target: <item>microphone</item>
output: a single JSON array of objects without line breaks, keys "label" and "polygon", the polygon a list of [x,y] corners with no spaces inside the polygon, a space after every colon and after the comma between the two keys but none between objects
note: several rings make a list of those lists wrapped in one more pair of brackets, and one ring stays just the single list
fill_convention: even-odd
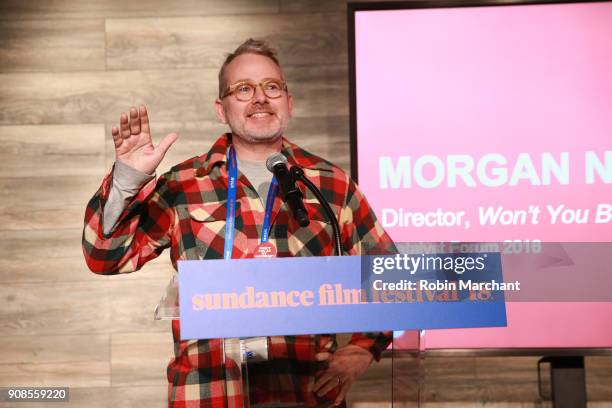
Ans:
[{"label": "microphone", "polygon": [[308,213],[305,208],[302,200],[303,196],[301,192],[297,187],[294,179],[288,170],[286,157],[280,153],[275,153],[267,158],[266,162],[266,166],[269,171],[273,173],[278,183],[281,197],[288,205],[294,218],[302,228],[309,225]]}]

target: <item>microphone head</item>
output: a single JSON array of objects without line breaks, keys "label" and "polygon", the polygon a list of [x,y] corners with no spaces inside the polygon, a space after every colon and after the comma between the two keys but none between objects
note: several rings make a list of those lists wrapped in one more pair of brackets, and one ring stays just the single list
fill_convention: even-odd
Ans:
[{"label": "microphone head", "polygon": [[288,163],[287,158],[281,153],[276,153],[269,156],[266,161],[266,165],[267,169],[271,172],[274,172],[274,167],[279,164],[283,164],[287,165]]}]

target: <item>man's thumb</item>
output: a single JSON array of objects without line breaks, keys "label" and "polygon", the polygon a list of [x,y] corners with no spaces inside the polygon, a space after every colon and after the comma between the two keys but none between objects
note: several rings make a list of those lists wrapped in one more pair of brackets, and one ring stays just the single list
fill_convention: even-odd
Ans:
[{"label": "man's thumb", "polygon": [[315,355],[315,359],[318,361],[325,361],[330,359],[332,355],[331,353],[327,352],[320,352],[322,353],[318,353]]},{"label": "man's thumb", "polygon": [[162,138],[157,147],[162,154],[165,155],[165,154],[172,144],[176,141],[178,137],[178,133],[171,133]]}]

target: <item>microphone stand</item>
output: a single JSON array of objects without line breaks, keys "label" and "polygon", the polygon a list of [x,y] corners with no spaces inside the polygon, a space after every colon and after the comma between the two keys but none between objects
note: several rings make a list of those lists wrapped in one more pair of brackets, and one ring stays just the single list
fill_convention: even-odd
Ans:
[{"label": "microphone stand", "polygon": [[338,256],[342,256],[343,254],[339,224],[337,218],[326,200],[320,191],[305,175],[303,169],[297,166],[292,166],[290,170],[290,174],[293,179],[301,182],[313,193],[321,205],[324,209],[328,219],[332,225],[334,245],[335,251]]}]

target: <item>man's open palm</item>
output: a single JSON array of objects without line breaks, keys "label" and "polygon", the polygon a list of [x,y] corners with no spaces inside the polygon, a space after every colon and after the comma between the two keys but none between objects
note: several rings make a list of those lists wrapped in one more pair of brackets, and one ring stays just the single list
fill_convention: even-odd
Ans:
[{"label": "man's open palm", "polygon": [[112,127],[112,134],[115,147],[116,159],[135,169],[148,174],[152,174],[163,159],[168,149],[179,136],[175,133],[171,133],[167,135],[159,142],[157,146],[153,145],[149,127],[149,121],[147,111],[145,106],[140,106],[140,108],[130,107],[129,116],[125,113],[121,113],[119,129],[115,126]]}]

